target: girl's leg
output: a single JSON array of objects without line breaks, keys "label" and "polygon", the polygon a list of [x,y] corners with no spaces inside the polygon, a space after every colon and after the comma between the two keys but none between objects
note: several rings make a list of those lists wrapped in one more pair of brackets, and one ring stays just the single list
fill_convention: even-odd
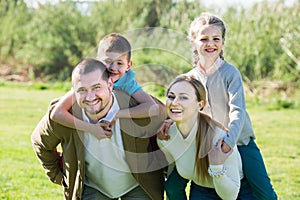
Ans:
[{"label": "girl's leg", "polygon": [[238,146],[238,149],[240,153],[242,159],[243,169],[244,174],[248,181],[252,189],[255,196],[260,200],[272,200],[277,199],[277,196],[272,186],[266,170],[262,156],[259,149],[253,139],[251,139],[248,145],[244,145]]},{"label": "girl's leg", "polygon": [[191,183],[190,190],[190,194],[189,199],[192,200],[221,200],[221,199],[213,188],[208,188],[200,186],[196,184],[192,181]]},{"label": "girl's leg", "polygon": [[241,181],[240,191],[239,192],[237,200],[257,200],[257,199],[254,195],[251,187],[246,178],[243,178]]},{"label": "girl's leg", "polygon": [[176,167],[175,166],[173,170],[171,173],[168,177],[167,181],[165,182],[165,186],[166,194],[169,200],[187,200],[185,189],[187,184],[189,180],[185,179],[179,175],[176,169]]}]

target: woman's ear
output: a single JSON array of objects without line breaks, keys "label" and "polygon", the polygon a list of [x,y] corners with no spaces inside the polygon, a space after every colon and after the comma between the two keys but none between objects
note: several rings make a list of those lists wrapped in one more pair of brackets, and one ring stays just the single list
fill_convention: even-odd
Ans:
[{"label": "woman's ear", "polygon": [[199,103],[199,111],[202,111],[205,105],[204,99],[203,101],[202,99]]}]

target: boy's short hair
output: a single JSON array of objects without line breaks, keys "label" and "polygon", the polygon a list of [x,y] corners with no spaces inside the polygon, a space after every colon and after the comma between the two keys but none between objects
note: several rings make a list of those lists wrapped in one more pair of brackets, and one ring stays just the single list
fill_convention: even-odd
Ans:
[{"label": "boy's short hair", "polygon": [[131,58],[131,46],[129,42],[125,37],[120,34],[116,33],[112,33],[110,34],[105,36],[99,43],[98,48],[97,57],[100,58],[102,54],[108,52],[116,52],[118,53],[127,54],[128,60],[129,62]]}]

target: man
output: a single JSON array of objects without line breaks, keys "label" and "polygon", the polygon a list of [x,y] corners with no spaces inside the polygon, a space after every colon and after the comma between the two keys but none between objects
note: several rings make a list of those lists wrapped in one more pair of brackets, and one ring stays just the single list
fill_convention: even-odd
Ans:
[{"label": "man", "polygon": [[[161,108],[162,113],[158,116],[141,119],[117,119],[112,127],[105,127],[112,132],[112,136],[98,141],[93,135],[63,126],[55,122],[50,119],[51,110],[55,105],[55,101],[47,113],[39,123],[33,133],[31,138],[34,149],[44,168],[51,181],[64,186],[64,191],[65,199],[115,199],[120,198],[125,200],[138,199],[163,199],[163,186],[164,180],[162,167],[167,165],[162,159],[159,152],[154,150],[151,144],[150,137],[153,133],[156,133],[166,117],[163,106]],[[70,111],[73,115],[90,123],[99,123],[102,121],[112,121],[116,112],[120,109],[135,105],[135,101],[120,91],[116,91],[112,92],[112,82],[104,64],[97,60],[93,59],[85,59],[76,66],[72,73],[72,86],[76,96],[76,102]],[[61,144],[63,152],[62,158],[58,155],[56,149],[59,144]]]}]

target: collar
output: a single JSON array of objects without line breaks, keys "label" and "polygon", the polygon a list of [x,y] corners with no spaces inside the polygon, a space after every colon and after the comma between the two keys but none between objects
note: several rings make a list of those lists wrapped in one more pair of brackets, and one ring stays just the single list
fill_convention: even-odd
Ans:
[{"label": "collar", "polygon": [[199,74],[204,74],[202,75],[208,76],[212,74],[216,71],[223,65],[224,61],[225,60],[222,60],[219,56],[216,61],[209,67],[206,69],[205,69],[202,67],[201,66],[197,67],[197,70],[201,73]]},{"label": "collar", "polygon": [[197,119],[193,126],[188,136],[185,138],[181,135],[180,130],[178,128],[176,123],[174,123],[173,127],[177,129],[176,130],[178,137],[179,137],[184,141],[188,143],[191,143],[195,141],[196,133],[197,133],[198,125],[199,123]]},{"label": "collar", "polygon": [[[110,109],[106,115],[106,116],[98,120],[98,123],[102,121],[106,121],[111,122],[115,117],[115,116],[120,109],[119,105],[118,104],[117,100],[114,94],[112,92],[113,98],[113,103]],[[90,122],[90,120],[86,114],[83,108],[82,111],[83,121]]]}]

